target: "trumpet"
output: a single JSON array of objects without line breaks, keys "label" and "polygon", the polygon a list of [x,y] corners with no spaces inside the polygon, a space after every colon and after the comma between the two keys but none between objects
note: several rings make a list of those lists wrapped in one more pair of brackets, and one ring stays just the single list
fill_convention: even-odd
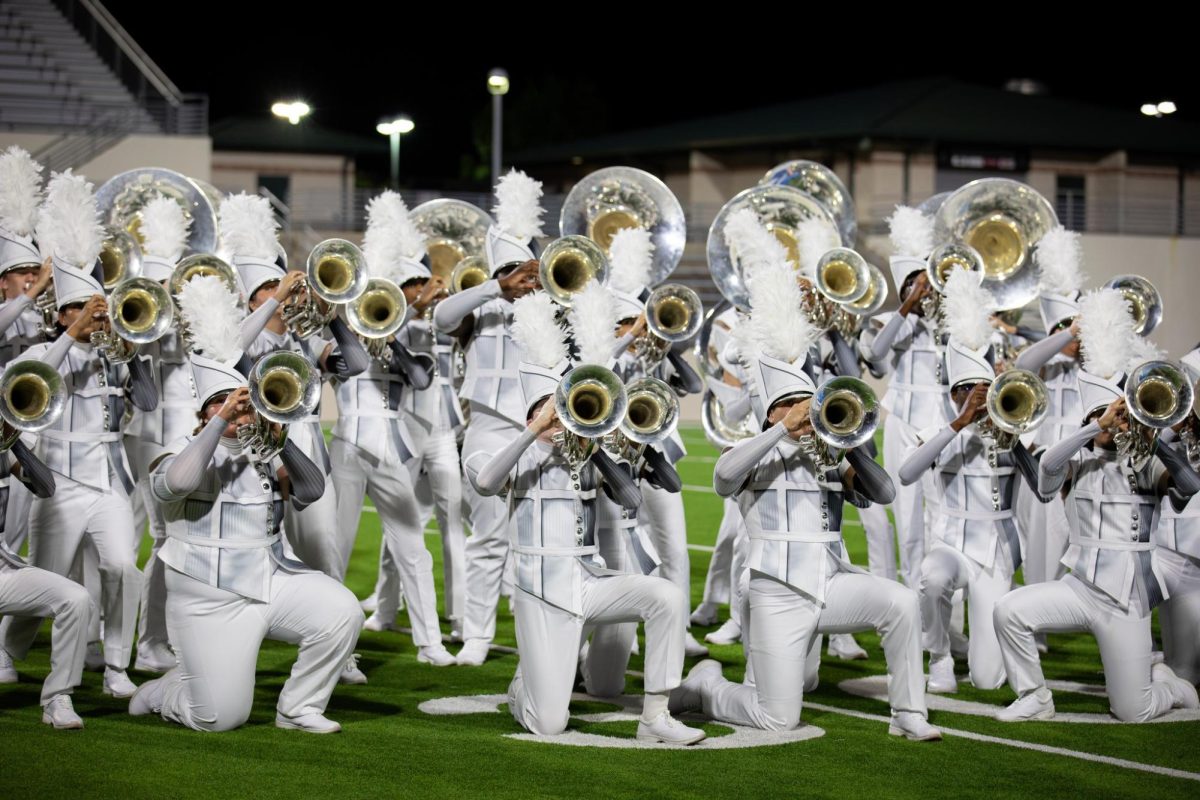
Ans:
[{"label": "trumpet", "polygon": [[1173,426],[1184,420],[1193,407],[1195,398],[1194,388],[1185,371],[1177,363],[1154,359],[1132,369],[1126,381],[1124,392],[1129,421],[1129,430],[1116,432],[1114,442],[1120,455],[1130,458],[1134,470],[1141,470],[1153,454],[1155,441],[1162,430]]},{"label": "trumpet", "polygon": [[626,413],[619,426],[620,432],[628,439],[641,445],[654,444],[668,437],[675,428],[679,411],[679,400],[665,382],[650,376],[633,381],[626,386],[627,402]]},{"label": "trumpet", "polygon": [[21,432],[36,432],[52,426],[64,412],[66,401],[66,391],[62,377],[57,370],[37,360],[21,360],[9,365],[0,376],[0,417],[14,430],[0,442],[0,451],[9,450]]},{"label": "trumpet", "polygon": [[388,353],[387,342],[403,325],[407,309],[407,303],[403,292],[391,281],[380,278],[370,278],[366,290],[358,297],[345,305],[346,321],[350,328],[364,340],[369,353],[376,359],[384,359]]},{"label": "trumpet", "polygon": [[48,340],[54,338],[57,330],[56,326],[57,318],[57,301],[53,281],[36,297],[33,306],[42,315],[42,321],[39,327],[40,334]]},{"label": "trumpet", "polygon": [[1103,287],[1119,290],[1129,303],[1135,332],[1142,336],[1148,336],[1162,320],[1163,306],[1161,295],[1151,282],[1139,275],[1120,275],[1105,283]]},{"label": "trumpet", "polygon": [[141,248],[135,236],[126,230],[114,227],[108,227],[99,257],[102,269],[104,290],[110,291],[123,282],[140,274],[142,257]]},{"label": "trumpet", "polygon": [[626,416],[628,401],[625,386],[613,371],[598,365],[585,364],[575,367],[564,376],[556,389],[554,397],[555,409],[565,430],[555,435],[555,443],[562,448],[573,470],[578,468],[589,455],[596,439],[601,439],[617,429]]},{"label": "trumpet", "polygon": [[816,267],[815,286],[822,295],[836,303],[852,303],[858,301],[867,293],[871,286],[871,275],[868,264],[862,256],[850,248],[838,247],[830,250],[821,256]]},{"label": "trumpet", "polygon": [[580,235],[568,235],[553,241],[544,251],[539,263],[539,282],[555,302],[565,307],[571,307],[573,296],[580,292],[593,279],[604,285],[608,281],[608,260],[601,248],[592,240]]},{"label": "trumpet", "polygon": [[171,297],[161,284],[148,278],[137,277],[124,281],[115,288],[108,300],[108,313],[113,333],[129,343],[144,344],[158,340],[170,330],[174,320],[174,305]]},{"label": "trumpet", "polygon": [[708,440],[715,446],[722,450],[731,447],[741,440],[752,437],[754,433],[750,415],[739,422],[732,422],[727,418],[725,410],[717,396],[710,390],[706,388],[702,397],[701,416],[702,427]]},{"label": "trumpet", "polygon": [[693,338],[698,332],[704,321],[702,303],[696,292],[683,284],[665,284],[653,290],[645,303],[647,332],[636,341],[636,353],[646,371],[651,370],[660,363],[672,345]]},{"label": "trumpet", "polygon": [[989,460],[995,468],[997,451],[1010,451],[1016,444],[1020,436],[1039,427],[1046,419],[1049,409],[1049,402],[1047,389],[1042,379],[1032,372],[1021,369],[1010,369],[1003,372],[993,380],[989,386],[985,403],[987,416],[981,423],[980,434],[993,444],[989,451]]},{"label": "trumpet", "polygon": [[856,301],[838,303],[842,308],[851,314],[861,318],[870,317],[877,313],[886,301],[888,296],[888,287],[883,271],[868,262],[867,267],[869,277],[867,291]]},{"label": "trumpet", "polygon": [[305,275],[283,303],[281,314],[283,322],[298,338],[307,338],[319,332],[336,316],[336,305],[350,302],[364,292],[368,279],[365,259],[358,247],[343,239],[331,239],[320,242],[310,253],[306,263]]},{"label": "trumpet", "polygon": [[961,269],[982,274],[984,270],[984,259],[972,246],[956,242],[950,242],[934,248],[927,260],[926,273],[931,291],[921,299],[921,307],[926,320],[939,325],[941,299],[950,275],[954,270]]},{"label": "trumpet", "polygon": [[302,420],[313,413],[320,399],[321,382],[318,369],[305,356],[289,351],[277,351],[263,356],[256,362],[249,375],[250,402],[256,413],[254,422],[238,426],[237,436],[243,447],[261,461],[268,460],[281,452],[286,441],[286,426]]},{"label": "trumpet", "polygon": [[472,288],[487,281],[489,277],[486,260],[483,256],[470,256],[461,260],[454,268],[450,276],[449,293],[455,293]]},{"label": "trumpet", "polygon": [[859,446],[872,438],[878,425],[879,407],[874,391],[862,380],[845,375],[831,379],[822,384],[812,398],[809,413],[815,435],[802,437],[800,441],[801,450],[810,456],[822,468],[832,468],[840,459],[840,452]]}]

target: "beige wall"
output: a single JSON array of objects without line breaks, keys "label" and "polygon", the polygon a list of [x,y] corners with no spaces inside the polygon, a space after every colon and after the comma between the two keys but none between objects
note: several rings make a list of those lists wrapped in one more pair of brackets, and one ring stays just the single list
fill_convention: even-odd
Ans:
[{"label": "beige wall", "polygon": [[[133,169],[150,166],[166,168],[203,180],[210,180],[212,157],[212,143],[210,137],[158,136],[138,134],[126,137],[95,158],[79,166],[75,171],[84,175],[97,186],[117,174]],[[0,149],[17,144],[33,153],[60,137],[53,134],[0,133]]]}]

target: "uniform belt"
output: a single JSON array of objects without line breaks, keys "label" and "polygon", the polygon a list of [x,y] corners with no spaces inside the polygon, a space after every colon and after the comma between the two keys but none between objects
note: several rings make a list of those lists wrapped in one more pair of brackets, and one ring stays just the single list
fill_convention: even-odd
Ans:
[{"label": "uniform belt", "polygon": [[182,542],[186,544],[205,547],[214,547],[224,549],[260,549],[270,547],[280,540],[280,534],[275,534],[259,539],[225,539],[209,537],[200,537],[176,534],[168,531],[168,537]]},{"label": "uniform belt", "polygon": [[123,433],[119,431],[107,432],[76,432],[47,429],[40,432],[41,436],[48,439],[69,442],[96,444],[122,441]]},{"label": "uniform belt", "polygon": [[1086,547],[1118,551],[1137,552],[1152,551],[1156,546],[1153,541],[1123,541],[1089,538],[1081,538],[1071,533],[1069,544],[1073,546]]},{"label": "uniform belt", "polygon": [[511,549],[515,554],[550,557],[575,557],[598,554],[599,549],[596,545],[581,547],[565,547],[553,548],[512,545]]},{"label": "uniform belt", "polygon": [[962,511],[955,509],[948,508],[943,504],[941,511],[948,517],[956,519],[983,521],[996,521],[1006,519],[1014,518],[1015,512],[1011,509],[1007,510],[989,511]]},{"label": "uniform belt", "polygon": [[841,541],[842,536],[840,531],[806,532],[774,531],[749,531],[749,538],[770,541],[781,541],[811,543],[832,543]]}]

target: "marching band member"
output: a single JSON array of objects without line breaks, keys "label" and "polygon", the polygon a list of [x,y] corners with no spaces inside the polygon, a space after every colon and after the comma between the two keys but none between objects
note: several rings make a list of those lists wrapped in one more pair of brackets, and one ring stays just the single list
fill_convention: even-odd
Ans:
[{"label": "marching band member", "polygon": [[1142,361],[1127,302],[1119,291],[1100,288],[1080,300],[1079,329],[1084,362],[1078,381],[1085,425],[1045,451],[1039,464],[1039,490],[1043,496],[1063,492],[1070,529],[1069,547],[1063,559],[1070,572],[1061,579],[1020,587],[998,601],[993,617],[1009,682],[1018,697],[996,717],[1003,721],[1052,718],[1055,712],[1051,693],[1045,684],[1033,635],[1041,631],[1089,630],[1098,642],[1111,711],[1122,721],[1147,721],[1177,707],[1200,708],[1195,688],[1164,664],[1152,662],[1151,611],[1165,597],[1150,526],[1159,504],[1169,496],[1178,508],[1200,489],[1200,477],[1167,445],[1158,441],[1153,458],[1135,469],[1130,456],[1116,447],[1117,433],[1130,430],[1122,385],[1125,370]]},{"label": "marching band member", "polygon": [[[479,454],[495,454],[523,434],[526,420],[516,369],[519,357],[510,332],[513,302],[538,288],[538,263],[530,247],[533,238],[541,234],[541,183],[514,169],[497,182],[496,224],[488,230],[485,248],[492,279],[447,298],[436,305],[433,321],[438,332],[457,336],[466,343],[466,375],[460,394],[469,401],[470,420],[462,447],[463,464]],[[495,619],[509,543],[506,531],[509,521],[504,502],[493,494],[479,494],[468,481],[465,487],[472,528],[466,547],[466,603],[463,630],[464,645],[457,657],[460,665],[477,666],[483,664],[495,632]]]},{"label": "marching band member", "polygon": [[[508,691],[511,713],[522,726],[535,734],[554,735],[566,729],[580,643],[592,626],[645,621],[647,631],[644,706],[637,734],[640,740],[688,745],[705,739],[704,731],[679,724],[668,711],[669,692],[678,686],[683,663],[687,600],[675,586],[661,578],[610,571],[597,555],[595,497],[602,484],[593,459],[579,456],[557,416],[554,397],[568,353],[562,335],[548,333],[527,340],[538,345],[519,370],[520,387],[527,409],[528,428],[496,453],[475,452],[464,460],[465,472],[478,493],[491,497],[507,490],[509,513],[514,521],[512,547],[516,563],[515,615],[520,661]],[[637,503],[637,488],[626,472],[611,469],[603,473],[610,492],[626,506]],[[598,348],[579,342],[582,363],[606,362],[611,358],[612,338],[609,333]],[[542,298],[530,297],[520,302],[536,302]]]},{"label": "marching band member", "polygon": [[[383,573],[394,578],[403,589],[408,606],[414,644],[418,647],[417,661],[445,667],[456,662],[442,644],[432,569],[433,559],[424,542],[423,525],[415,495],[413,461],[418,452],[403,414],[404,392],[431,385],[427,369],[408,352],[395,337],[390,337],[386,348],[362,372],[337,378],[334,386],[340,414],[334,428],[330,454],[333,464],[333,480],[337,495],[338,527],[342,537],[341,575],[348,564],[365,496],[369,496],[378,512],[384,533]],[[375,278],[390,279],[399,276],[422,246],[415,230],[400,236],[392,219],[398,198],[383,197],[374,199],[368,207],[368,233],[364,242],[368,268]],[[385,583],[368,628],[375,631],[391,628],[399,608],[400,587],[393,588]]]},{"label": "marching band member", "polygon": [[925,648],[930,654],[928,691],[939,693],[958,691],[950,642],[952,598],[956,592],[966,589],[971,634],[968,657],[972,685],[982,689],[997,689],[1006,681],[999,645],[991,626],[995,602],[1011,589],[1013,574],[1022,561],[1012,502],[1017,480],[1016,463],[1022,459],[1024,472],[1036,481],[1036,465],[1018,440],[1009,452],[1003,450],[977,426],[987,417],[986,398],[995,373],[989,344],[992,330],[987,314],[992,298],[979,281],[980,274],[956,269],[948,278],[942,311],[950,337],[946,347],[946,369],[951,395],[959,415],[942,429],[918,431],[919,447],[913,448],[899,471],[902,483],[917,483],[930,468],[941,484],[943,501],[934,541],[921,566],[920,592]]},{"label": "marching band member", "polygon": [[916,209],[900,206],[889,220],[891,240],[896,252],[889,263],[901,304],[899,312],[879,316],[885,324],[874,338],[866,355],[868,362],[876,366],[889,365],[890,381],[881,403],[888,412],[884,425],[884,465],[899,488],[892,506],[900,548],[901,572],[906,584],[915,590],[919,585],[920,565],[924,556],[926,505],[937,503],[931,477],[910,486],[903,486],[898,474],[907,449],[917,443],[916,432],[921,429],[944,425],[943,395],[946,391],[938,372],[942,355],[936,337],[936,322],[925,317],[922,301],[932,290],[925,273],[926,258],[933,247],[932,221]]},{"label": "marching band member", "polygon": [[[34,499],[30,514],[30,558],[32,565],[66,576],[86,540],[93,544],[99,557],[104,626],[105,693],[128,698],[136,688],[125,673],[131,659],[142,576],[135,562],[135,533],[130,498],[135,488],[121,443],[128,370],[91,343],[91,335],[107,328],[107,307],[102,286],[90,272],[100,253],[102,233],[91,184],[68,171],[51,177],[38,225],[38,243],[52,256],[59,325],[67,331],[53,343],[31,347],[26,354],[60,370],[68,392],[65,412],[55,424],[38,435],[37,456],[55,473],[56,491],[52,497]],[[40,620],[34,616],[4,621],[4,647],[11,652],[23,652],[36,633]],[[128,396],[145,411],[156,403],[155,389],[134,379]]]},{"label": "marching band member", "polygon": [[892,716],[889,733],[917,740],[940,740],[940,733],[926,722],[919,639],[919,610],[916,594],[898,583],[867,574],[849,563],[839,529],[844,494],[860,502],[889,502],[894,492],[886,473],[857,448],[847,452],[848,462],[825,469],[824,446],[815,445],[809,411],[816,387],[802,363],[817,335],[816,327],[797,313],[803,299],[783,247],[758,222],[755,247],[739,247],[750,290],[752,316],[740,329],[742,359],[752,368],[756,407],[762,409],[763,432],[734,446],[717,460],[713,485],[722,497],[736,496],[749,534],[749,655],[755,683],[738,685],[722,678],[718,663],[706,660],[694,668],[672,699],[674,708],[701,707],[705,714],[719,720],[770,730],[788,730],[798,726],[807,676],[822,632],[846,632],[873,627],[880,631],[888,667]]},{"label": "marching band member", "polygon": [[[352,593],[334,579],[286,557],[279,538],[284,496],[280,479],[285,473],[293,505],[315,502],[327,490],[323,472],[288,439],[278,458],[264,461],[237,436],[237,427],[256,420],[245,378],[233,365],[240,360],[237,299],[228,291],[224,302],[211,302],[207,318],[188,320],[198,354],[190,355],[202,423],[196,432],[169,445],[165,456],[152,465],[153,488],[167,522],[168,540],[159,553],[167,568],[167,623],[180,663],[161,678],[146,682],[130,702],[130,715],[160,714],[163,718],[197,730],[226,731],[243,725],[251,711],[258,651],[265,637],[299,645],[299,656],[277,702],[276,727],[316,733],[335,733],[341,726],[323,714],[357,640],[363,616]],[[216,282],[215,293],[223,291],[216,277],[199,277],[188,285]]]}]

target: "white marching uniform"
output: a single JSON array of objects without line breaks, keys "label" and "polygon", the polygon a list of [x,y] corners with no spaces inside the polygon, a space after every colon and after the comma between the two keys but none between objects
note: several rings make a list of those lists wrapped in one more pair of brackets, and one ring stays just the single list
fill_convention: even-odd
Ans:
[{"label": "white marching uniform", "polygon": [[[30,347],[46,342],[41,330],[42,316],[33,306],[33,302],[26,295],[22,294],[4,304],[0,311],[17,314],[15,320],[6,328],[0,329],[0,368],[17,361]],[[13,552],[19,552],[28,536],[28,519],[33,496],[20,481],[14,481],[9,487],[8,502],[5,518],[3,540]]]},{"label": "white marching uniform", "polygon": [[[1177,675],[1194,684],[1200,683],[1200,499],[1194,495],[1182,512],[1176,512],[1169,501],[1160,503],[1158,517],[1154,523],[1152,539],[1155,545],[1155,559],[1168,597],[1159,608],[1159,619],[1162,636],[1165,662]],[[1200,466],[1193,461],[1193,468]]]},{"label": "white marching uniform", "polygon": [[955,593],[965,589],[970,629],[968,660],[972,685],[982,689],[997,689],[1006,682],[999,643],[992,628],[994,604],[1011,590],[1014,571],[1022,563],[1012,498],[1020,480],[1014,469],[1012,453],[997,453],[997,467],[989,465],[989,445],[972,425],[956,433],[951,427],[919,433],[920,439],[939,451],[932,469],[941,491],[942,502],[933,545],[921,565],[920,593],[923,627],[923,645],[933,660],[949,656],[952,606]]},{"label": "white marching uniform", "polygon": [[370,497],[380,517],[385,546],[396,569],[384,571],[385,581],[390,577],[400,583],[400,589],[386,584],[379,593],[379,616],[390,623],[397,613],[401,588],[407,603],[414,644],[420,647],[440,645],[441,640],[433,575],[433,559],[425,543],[422,524],[409,465],[416,451],[402,411],[406,380],[373,357],[367,370],[334,383],[339,415],[334,427],[330,453],[336,498],[339,560],[336,578],[344,576],[351,555],[365,497]]},{"label": "white marching uniform", "polygon": [[[130,664],[142,578],[135,561],[135,534],[130,497],[135,488],[122,444],[121,421],[124,415],[126,367],[108,364],[89,343],[76,342],[65,335],[53,344],[42,344],[27,350],[27,358],[38,358],[57,368],[64,378],[67,399],[64,412],[54,425],[38,434],[35,454],[55,473],[56,490],[52,498],[34,498],[30,514],[30,563],[66,577],[86,539],[90,540],[98,554],[104,624],[104,656],[107,666],[122,672]],[[5,621],[5,649],[24,651],[35,636],[40,620],[34,616]]]},{"label": "white marching uniform", "polygon": [[749,649],[755,684],[736,684],[720,678],[701,689],[703,712],[718,720],[770,730],[790,730],[799,724],[806,682],[820,645],[820,633],[851,632],[874,628],[880,632],[889,673],[888,690],[893,712],[911,712],[926,716],[919,636],[920,616],[916,593],[900,584],[866,573],[849,562],[840,530],[843,496],[837,472],[817,476],[814,465],[780,423],[753,438],[739,443],[720,458],[754,462],[736,488],[717,482],[719,494],[736,494],[749,537]]},{"label": "white marching uniform", "polygon": [[[162,678],[162,717],[196,730],[228,731],[246,722],[251,710],[258,653],[264,637],[299,645],[299,655],[279,697],[277,709],[284,718],[322,713],[357,641],[363,618],[354,595],[337,581],[284,556],[279,530],[283,504],[275,474],[276,465],[254,461],[237,449],[236,443],[221,443],[210,461],[199,489],[183,495],[172,492],[165,476],[176,455],[163,459],[152,475],[154,493],[161,503],[169,537],[158,555],[167,566],[167,623],[180,665]],[[186,437],[169,449],[177,455],[193,437]],[[217,416],[205,430],[226,424]]]},{"label": "white marching uniform", "polygon": [[[667,580],[643,575],[621,574],[607,568],[599,556],[595,537],[597,476],[590,463],[574,472],[555,448],[537,441],[534,432],[527,430],[495,457],[501,466],[516,465],[502,472],[497,483],[510,482],[508,504],[514,521],[512,547],[516,565],[515,616],[520,661],[508,691],[510,709],[517,722],[531,732],[544,735],[560,734],[566,728],[581,643],[595,625],[646,622],[645,692],[662,695],[679,686],[684,656],[684,632],[688,611],[686,598]],[[480,482],[480,473],[489,468],[492,455],[478,452],[463,464],[477,491],[491,493],[504,488]]]},{"label": "white marching uniform", "polygon": [[[1045,686],[1034,638],[1034,633],[1088,630],[1095,636],[1100,652],[1111,710],[1122,721],[1146,721],[1167,712],[1174,702],[1168,685],[1151,679],[1151,611],[1165,596],[1150,526],[1159,503],[1156,486],[1166,469],[1155,459],[1139,472],[1132,471],[1128,459],[1098,447],[1089,453],[1079,450],[1101,431],[1094,421],[1057,445],[1076,448],[1070,463],[1070,489],[1065,502],[1070,526],[1070,545],[1062,561],[1071,572],[1062,579],[1018,588],[997,602],[994,619],[1009,682],[1020,698]],[[1049,474],[1047,468],[1048,453],[1042,460],[1039,489],[1045,494],[1058,490],[1066,473]]]},{"label": "white marching uniform", "polygon": [[[70,694],[81,682],[92,604],[86,589],[65,577],[29,565],[6,546],[4,538],[0,536],[0,616],[15,617],[29,616],[38,620],[52,616],[50,670],[41,690],[41,702],[43,706],[60,694]],[[0,505],[8,500],[10,488],[20,481],[10,477],[11,455],[0,452]],[[21,642],[23,650],[0,638],[0,644],[14,659],[24,659],[32,639]]]},{"label": "white marching uniform", "polygon": [[[442,300],[435,309],[434,324],[439,333],[452,333],[469,316],[474,315],[474,326],[470,343],[466,349],[466,373],[459,395],[469,401],[470,422],[467,426],[462,448],[462,465],[478,454],[494,455],[519,436],[525,428],[525,405],[517,371],[521,356],[510,334],[514,305],[503,298],[498,280],[493,279]],[[494,638],[496,614],[509,546],[507,509],[503,498],[480,495],[470,481],[464,481],[464,490],[470,510],[472,534],[466,543],[466,600],[463,633],[464,640],[490,641]]]},{"label": "white marching uniform", "polygon": [[940,380],[941,350],[934,338],[934,330],[923,317],[883,314],[878,318],[885,321],[884,331],[897,327],[895,337],[885,355],[890,375],[888,387],[879,404],[888,412],[884,422],[883,463],[896,485],[896,497],[892,505],[900,553],[900,570],[906,584],[914,589],[919,586],[920,568],[926,545],[926,519],[936,519],[937,490],[930,478],[909,486],[901,486],[898,473],[908,449],[918,444],[917,431],[943,425],[947,422],[945,404],[948,389]]}]

